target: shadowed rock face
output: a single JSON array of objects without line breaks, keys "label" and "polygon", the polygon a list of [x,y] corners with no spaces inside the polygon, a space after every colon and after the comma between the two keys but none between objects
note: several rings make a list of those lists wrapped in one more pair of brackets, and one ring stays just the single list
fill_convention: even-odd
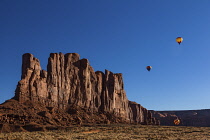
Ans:
[{"label": "shadowed rock face", "polygon": [[105,69],[105,73],[99,71],[95,72],[93,68],[90,65],[88,59],[80,59],[79,54],[75,53],[69,53],[65,54],[59,53],[51,53],[48,60],[47,71],[41,69],[40,63],[38,59],[31,54],[28,53],[23,55],[22,60],[22,72],[21,79],[18,83],[15,93],[14,99],[19,101],[19,103],[24,103],[28,101],[41,104],[45,107],[49,108],[53,108],[59,110],[65,110],[68,112],[72,108],[79,107],[87,111],[92,113],[97,112],[104,113],[108,113],[121,118],[125,122],[129,123],[152,124],[158,124],[158,121],[152,117],[151,113],[140,105],[134,102],[129,101],[126,96],[124,89],[122,73],[115,74]]}]

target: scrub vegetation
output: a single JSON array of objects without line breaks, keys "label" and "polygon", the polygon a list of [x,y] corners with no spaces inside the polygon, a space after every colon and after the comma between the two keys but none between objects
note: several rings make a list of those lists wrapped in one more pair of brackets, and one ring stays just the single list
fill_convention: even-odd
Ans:
[{"label": "scrub vegetation", "polygon": [[64,130],[43,131],[25,132],[4,133],[0,133],[0,140],[74,140],[78,139],[83,140],[130,140],[134,139],[143,140],[195,140],[203,140],[210,139],[210,127],[195,127],[173,126],[168,126],[136,125],[122,125],[117,124],[113,125],[109,125],[83,126],[76,126],[70,127]]}]

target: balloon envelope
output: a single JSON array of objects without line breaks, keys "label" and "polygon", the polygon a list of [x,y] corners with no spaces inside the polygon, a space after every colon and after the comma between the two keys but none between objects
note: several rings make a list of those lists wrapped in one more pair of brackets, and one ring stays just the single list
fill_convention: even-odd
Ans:
[{"label": "balloon envelope", "polygon": [[176,40],[176,42],[180,44],[183,40],[183,38],[181,37],[177,37]]},{"label": "balloon envelope", "polygon": [[147,66],[146,68],[149,72],[152,68],[152,66]]},{"label": "balloon envelope", "polygon": [[174,122],[175,125],[179,125],[180,124],[180,120],[179,119],[175,119]]}]

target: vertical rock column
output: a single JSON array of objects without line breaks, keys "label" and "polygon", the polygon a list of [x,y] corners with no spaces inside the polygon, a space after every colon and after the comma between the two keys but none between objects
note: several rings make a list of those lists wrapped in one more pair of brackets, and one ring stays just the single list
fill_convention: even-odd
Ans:
[{"label": "vertical rock column", "polygon": [[56,106],[59,108],[64,108],[70,103],[74,102],[74,99],[73,101],[70,99],[68,98],[75,98],[74,94],[78,93],[77,87],[79,86],[78,83],[79,79],[78,74],[79,69],[73,65],[73,63],[79,60],[79,55],[74,53],[65,55],[61,53],[60,54],[56,53],[51,53],[49,58],[48,61],[47,71],[48,73],[47,81],[48,89],[49,100],[51,101],[50,106]]},{"label": "vertical rock column", "polygon": [[104,90],[102,96],[102,104],[103,110],[108,112],[112,112],[118,116],[122,117],[128,120],[129,119],[128,114],[129,116],[128,100],[126,96],[126,94],[124,90],[123,80],[122,78],[122,74],[114,74],[111,72],[107,70],[105,72],[105,76],[103,84],[104,88],[103,88]]},{"label": "vertical rock column", "polygon": [[46,82],[47,72],[43,70],[41,70],[41,67],[38,59],[32,56],[34,55],[27,53],[23,55],[22,60],[22,72],[21,79],[18,83],[15,93],[15,97],[13,97],[21,102],[24,102],[28,100],[35,101],[42,101],[43,103],[43,99],[47,98],[47,86]]}]

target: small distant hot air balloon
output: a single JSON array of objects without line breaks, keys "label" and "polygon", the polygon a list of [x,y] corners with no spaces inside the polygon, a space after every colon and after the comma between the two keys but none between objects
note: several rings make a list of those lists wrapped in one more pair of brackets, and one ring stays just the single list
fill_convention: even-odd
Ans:
[{"label": "small distant hot air balloon", "polygon": [[146,68],[149,72],[152,68],[152,66],[147,66]]},{"label": "small distant hot air balloon", "polygon": [[183,40],[183,38],[181,37],[177,37],[176,40],[177,43],[179,43],[180,46],[180,44]]},{"label": "small distant hot air balloon", "polygon": [[175,119],[174,122],[175,125],[179,125],[180,124],[180,120],[179,119]]}]

